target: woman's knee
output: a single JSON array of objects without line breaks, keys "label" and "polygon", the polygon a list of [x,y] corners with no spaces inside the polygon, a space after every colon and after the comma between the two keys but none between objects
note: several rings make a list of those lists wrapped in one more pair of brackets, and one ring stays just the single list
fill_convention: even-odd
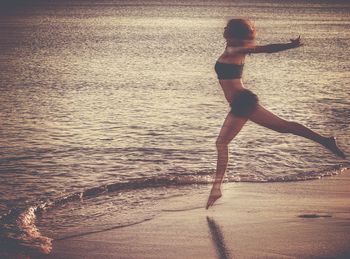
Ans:
[{"label": "woman's knee", "polygon": [[279,128],[277,131],[281,133],[294,133],[297,129],[301,127],[301,124],[293,121],[284,121],[283,125],[280,127]]},{"label": "woman's knee", "polygon": [[217,149],[220,149],[227,148],[227,147],[229,143],[229,141],[221,137],[218,137],[215,144],[216,144]]}]

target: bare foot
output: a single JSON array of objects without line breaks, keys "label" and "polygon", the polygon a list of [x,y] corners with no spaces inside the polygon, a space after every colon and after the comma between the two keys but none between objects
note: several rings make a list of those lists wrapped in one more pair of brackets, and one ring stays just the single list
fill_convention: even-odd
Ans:
[{"label": "bare foot", "polygon": [[213,206],[213,205],[222,195],[220,188],[217,188],[213,187],[212,189],[209,197],[208,200],[206,207],[206,209],[207,209],[212,206]]},{"label": "bare foot", "polygon": [[329,137],[325,143],[324,146],[332,152],[337,155],[344,159],[346,158],[346,157],[343,151],[340,150],[336,142],[336,138],[334,137]]}]

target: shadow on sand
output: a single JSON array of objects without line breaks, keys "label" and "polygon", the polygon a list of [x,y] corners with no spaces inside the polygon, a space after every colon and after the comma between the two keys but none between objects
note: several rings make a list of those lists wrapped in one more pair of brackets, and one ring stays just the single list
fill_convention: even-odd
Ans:
[{"label": "shadow on sand", "polygon": [[218,258],[223,259],[227,259],[231,258],[231,256],[225,244],[224,236],[223,235],[219,225],[217,224],[213,218],[207,216],[207,221],[212,238],[212,240],[215,246],[217,252]]}]

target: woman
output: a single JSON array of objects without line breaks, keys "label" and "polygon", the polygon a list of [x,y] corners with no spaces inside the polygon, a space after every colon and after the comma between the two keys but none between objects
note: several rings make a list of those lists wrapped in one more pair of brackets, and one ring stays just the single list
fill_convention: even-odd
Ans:
[{"label": "woman", "polygon": [[218,155],[217,162],[216,175],[206,207],[207,209],[214,204],[216,200],[222,196],[220,188],[228,162],[228,145],[239,132],[248,120],[250,120],[260,125],[278,132],[285,133],[291,133],[314,141],[322,145],[340,157],[345,158],[344,154],[338,147],[336,143],[335,137],[325,137],[296,122],[287,121],[275,115],[267,110],[258,103],[258,99],[256,95],[244,87],[241,78],[246,54],[259,53],[273,53],[299,47],[303,45],[300,40],[300,36],[288,43],[282,44],[271,44],[257,47],[254,43],[256,32],[254,25],[248,20],[240,19],[231,19],[225,28],[223,35],[227,42],[226,47],[223,53],[218,59],[215,65],[215,70],[226,99],[230,103],[231,109],[224,122],[216,142]]}]

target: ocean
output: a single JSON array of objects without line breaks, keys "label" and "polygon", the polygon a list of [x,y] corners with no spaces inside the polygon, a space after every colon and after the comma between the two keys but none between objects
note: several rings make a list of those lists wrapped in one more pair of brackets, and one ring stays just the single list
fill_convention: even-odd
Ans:
[{"label": "ocean", "polygon": [[[24,250],[49,252],[52,240],[121,227],[151,219],[166,209],[184,206],[205,206],[205,200],[190,201],[186,204],[170,204],[166,201],[171,197],[196,192],[208,192],[216,164],[215,140],[229,108],[217,80],[213,66],[226,45],[222,35],[227,19],[234,17],[243,17],[253,20],[257,28],[257,43],[262,44],[286,42],[300,35],[306,46],[274,54],[257,54],[247,56],[243,78],[245,86],[257,94],[262,105],[283,118],[300,122],[323,135],[335,135],[341,148],[349,155],[350,93],[350,65],[347,53],[350,47],[350,4],[345,1],[243,1],[119,1],[103,0],[99,1],[34,1],[3,5],[0,16],[0,249],[20,245]],[[296,136],[277,133],[249,122],[230,145],[230,159],[225,182],[283,182],[315,179],[338,174],[350,164],[347,160],[338,158],[317,144]]]}]

